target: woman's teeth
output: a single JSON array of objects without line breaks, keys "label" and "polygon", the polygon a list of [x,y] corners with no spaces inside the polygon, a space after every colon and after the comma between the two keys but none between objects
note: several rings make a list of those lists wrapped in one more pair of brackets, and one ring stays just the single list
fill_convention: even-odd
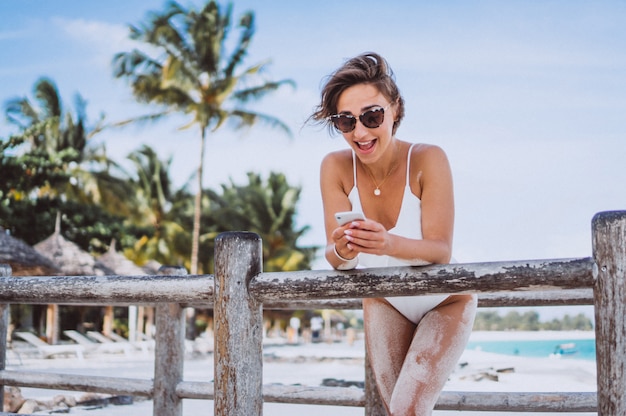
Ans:
[{"label": "woman's teeth", "polygon": [[375,141],[376,140],[370,140],[372,141],[362,142],[356,142],[357,146],[362,150],[368,150],[374,145]]}]

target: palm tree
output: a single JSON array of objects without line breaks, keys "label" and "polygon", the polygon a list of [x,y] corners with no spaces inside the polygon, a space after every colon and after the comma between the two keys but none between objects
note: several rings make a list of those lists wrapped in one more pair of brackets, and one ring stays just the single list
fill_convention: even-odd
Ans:
[{"label": "palm tree", "polygon": [[228,185],[222,185],[222,194],[212,191],[208,191],[210,210],[205,214],[209,219],[209,230],[202,238],[212,240],[221,232],[237,230],[244,230],[257,233],[261,236],[263,247],[264,271],[289,271],[309,269],[315,254],[316,247],[298,247],[298,239],[309,230],[308,225],[297,230],[295,224],[296,206],[300,193],[300,188],[290,186],[284,174],[271,172],[266,182],[257,174],[249,172],[248,177],[248,184],[243,186],[237,185],[232,182]]},{"label": "palm tree", "polygon": [[182,127],[198,126],[200,130],[200,160],[197,170],[197,192],[195,198],[191,258],[191,274],[197,274],[205,145],[207,130],[216,131],[228,120],[237,129],[251,126],[260,121],[289,133],[288,127],[275,117],[245,109],[243,105],[252,100],[261,98],[285,84],[294,84],[289,80],[274,82],[263,79],[260,74],[269,63],[262,63],[238,70],[242,64],[255,31],[253,11],[244,13],[239,20],[240,37],[230,54],[225,45],[226,38],[231,29],[232,5],[228,5],[224,11],[216,1],[211,0],[201,10],[187,9],[175,2],[168,2],[163,13],[152,13],[145,24],[139,27],[130,26],[130,38],[146,43],[147,52],[136,50],[116,54],[113,60],[114,77],[128,79],[138,102],[157,104],[161,110],[120,124],[131,122],[158,119],[171,113],[181,113],[189,117],[189,123]]},{"label": "palm tree", "polygon": [[25,142],[30,146],[27,151],[29,157],[49,160],[48,183],[38,187],[39,196],[48,195],[52,197],[63,196],[70,200],[99,203],[103,201],[114,201],[115,191],[120,186],[108,172],[110,164],[104,146],[91,146],[88,141],[102,129],[103,117],[95,125],[89,128],[86,124],[86,102],[80,94],[76,94],[74,100],[75,113],[64,111],[59,91],[54,81],[43,76],[34,83],[33,94],[38,106],[25,97],[12,98],[5,103],[5,113],[7,121],[20,129],[20,133],[11,139]]},{"label": "palm tree", "polygon": [[[115,232],[112,228],[119,230],[119,216],[127,215],[125,200],[129,192],[126,183],[113,175],[110,170],[114,165],[107,157],[104,146],[93,146],[89,140],[102,129],[102,118],[93,126],[88,126],[85,113],[86,101],[76,93],[73,111],[64,110],[60,94],[53,80],[43,77],[36,81],[33,87],[33,99],[19,97],[8,100],[3,106],[7,120],[19,129],[19,133],[0,146],[0,175],[3,180],[0,186],[0,223],[4,223],[3,219],[8,218],[13,232],[32,244],[36,243],[51,234],[57,211],[63,212],[63,235],[71,239],[70,230],[81,233],[82,249],[92,249],[92,240],[100,247],[100,237],[110,240],[106,235]],[[10,148],[16,151],[9,154],[3,151]]]},{"label": "palm tree", "polygon": [[[169,170],[172,159],[160,160],[154,149],[144,144],[141,148],[129,154],[128,159],[134,164],[134,172],[125,174],[127,182],[131,184],[132,190],[129,204],[130,210],[130,218],[134,224],[151,230],[151,236],[145,235],[137,241],[133,249],[124,250],[127,257],[137,263],[142,264],[152,259],[164,264],[182,264],[187,259],[188,251],[184,251],[181,247],[181,237],[189,235],[180,224],[180,218],[174,218],[169,211],[176,204],[185,203],[184,195],[180,192],[173,193]],[[188,249],[188,244],[182,246]]]},{"label": "palm tree", "polygon": [[101,155],[93,149],[88,147],[88,140],[102,128],[101,121],[89,131],[86,125],[86,102],[79,93],[74,96],[75,113],[74,117],[70,112],[63,112],[63,107],[58,89],[54,81],[44,76],[35,82],[33,89],[33,94],[39,105],[35,106],[27,97],[19,97],[8,100],[5,105],[5,114],[8,122],[18,127],[22,136],[29,142],[31,151],[41,150],[50,155],[57,155],[67,151],[70,161],[80,163],[97,154],[97,161]]}]

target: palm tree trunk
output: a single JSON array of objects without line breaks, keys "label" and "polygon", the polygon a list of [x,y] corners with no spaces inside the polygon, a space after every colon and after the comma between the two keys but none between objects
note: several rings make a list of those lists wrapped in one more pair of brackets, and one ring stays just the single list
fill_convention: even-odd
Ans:
[{"label": "palm tree trunk", "polygon": [[200,232],[201,210],[203,183],[203,170],[205,146],[206,132],[205,128],[202,128],[201,133],[200,162],[199,162],[197,174],[198,178],[198,189],[195,197],[192,242],[190,273],[194,275],[198,273],[198,260],[199,242]]}]

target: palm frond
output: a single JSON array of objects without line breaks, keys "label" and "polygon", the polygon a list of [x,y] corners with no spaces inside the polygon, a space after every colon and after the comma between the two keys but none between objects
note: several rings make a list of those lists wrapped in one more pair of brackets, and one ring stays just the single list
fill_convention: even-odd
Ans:
[{"label": "palm frond", "polygon": [[218,3],[210,0],[200,12],[189,16],[188,23],[188,32],[192,40],[198,66],[201,71],[213,77],[219,72],[219,66],[223,53],[223,44],[228,35],[231,26],[232,4],[228,4],[223,11]]},{"label": "palm frond", "polygon": [[34,89],[34,94],[41,106],[41,110],[42,118],[60,117],[62,113],[62,107],[59,93],[55,83],[51,80],[45,77],[39,79],[36,83]]},{"label": "palm frond", "polygon": [[5,116],[8,122],[22,129],[24,129],[40,121],[38,113],[33,107],[27,98],[15,98],[8,100],[5,104]]},{"label": "palm frond", "polygon": [[292,80],[280,80],[282,81],[270,82],[265,82],[264,84],[256,86],[235,92],[232,96],[234,100],[244,103],[248,102],[252,100],[257,100],[262,98],[269,93],[275,91],[284,85],[290,85],[295,88],[295,82]]},{"label": "palm frond", "polygon": [[138,75],[152,74],[158,76],[162,70],[162,64],[158,61],[152,58],[143,52],[136,49],[134,49],[130,52],[123,52],[115,54],[112,61],[113,71],[113,75],[117,78],[128,77],[132,83]]},{"label": "palm frond", "polygon": [[230,111],[231,120],[229,120],[232,124],[234,129],[238,130],[248,128],[257,123],[264,124],[268,126],[282,131],[290,137],[294,137],[288,125],[283,122],[279,119],[275,117],[261,113],[239,110]]},{"label": "palm frond", "polygon": [[160,119],[174,112],[174,109],[168,109],[161,112],[149,114],[144,115],[109,124],[104,128],[115,127],[122,127],[130,124],[139,123],[139,124],[148,122],[152,122]]},{"label": "palm frond", "polygon": [[243,30],[236,48],[228,60],[228,64],[224,71],[227,78],[233,76],[236,67],[237,67],[242,63],[244,58],[247,54],[248,49],[255,31],[255,17],[254,12],[248,11],[240,18],[239,25]]}]

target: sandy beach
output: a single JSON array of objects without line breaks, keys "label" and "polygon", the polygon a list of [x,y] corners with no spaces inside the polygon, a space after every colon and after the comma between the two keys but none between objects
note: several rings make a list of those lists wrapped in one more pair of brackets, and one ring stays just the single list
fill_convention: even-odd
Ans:
[{"label": "sandy beach", "polygon": [[[595,361],[573,359],[535,358],[497,354],[467,349],[459,361],[459,365],[446,384],[445,391],[544,392],[592,392],[596,390],[596,372]],[[349,381],[364,381],[364,345],[361,337],[352,345],[342,342],[292,345],[268,343],[264,348],[264,384],[297,384],[319,386],[326,377]],[[24,358],[20,361],[9,357],[8,370],[29,371],[47,371],[66,374],[96,374],[104,376],[151,379],[153,375],[153,360],[151,356],[139,353],[130,357],[118,354],[102,354],[85,358],[82,362],[66,358],[46,359]],[[263,414],[273,416],[297,415],[304,416],[324,414],[342,416],[364,415],[363,408],[265,403]],[[593,339],[593,332],[474,332],[470,340],[508,340]],[[147,416],[152,414],[152,401],[136,398],[133,405],[111,406],[96,410],[72,408],[71,414],[88,416],[123,415]],[[185,362],[184,379],[188,381],[211,381],[213,377],[213,356],[210,352],[188,357]],[[201,400],[184,400],[183,411],[184,416],[213,416],[213,402]],[[45,400],[61,393],[80,398],[81,393],[22,388],[24,397]],[[473,412],[435,411],[434,416],[471,416],[494,413]],[[498,374],[497,381],[479,375],[486,373],[492,373],[505,368],[513,371]],[[541,413],[541,415],[562,415],[563,413]],[[530,414],[513,412],[506,415],[526,415]],[[592,415],[596,413],[577,413],[583,416]]]}]

